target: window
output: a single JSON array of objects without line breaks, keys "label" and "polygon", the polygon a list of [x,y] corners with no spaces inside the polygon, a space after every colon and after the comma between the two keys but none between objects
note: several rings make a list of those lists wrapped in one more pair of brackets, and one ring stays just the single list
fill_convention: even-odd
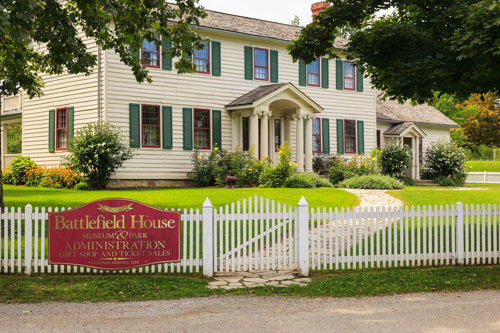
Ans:
[{"label": "window", "polygon": [[321,119],[317,118],[312,120],[312,135],[313,153],[320,153],[321,151]]},{"label": "window", "polygon": [[423,163],[423,138],[418,138],[419,142],[419,163]]},{"label": "window", "polygon": [[344,89],[349,90],[355,90],[355,70],[354,63],[352,62],[346,62],[348,61],[344,62]]},{"label": "window", "polygon": [[264,49],[254,48],[255,68],[254,70],[255,72],[255,79],[258,80],[268,80],[268,50]]},{"label": "window", "polygon": [[160,107],[153,105],[142,105],[142,146],[152,148],[160,148]]},{"label": "window", "polygon": [[277,152],[279,147],[282,145],[281,138],[281,120],[279,119],[275,119],[274,126],[275,124],[275,129],[274,127],[275,133],[275,151]]},{"label": "window", "polygon": [[210,72],[210,59],[209,55],[210,49],[209,42],[203,42],[205,46],[203,50],[198,50],[194,49],[194,63],[196,66],[196,72],[199,73],[205,73],[209,74]]},{"label": "window", "polygon": [[377,130],[376,133],[377,146],[380,150],[381,146],[381,134],[380,130]]},{"label": "window", "polygon": [[356,124],[355,120],[345,120],[344,122],[345,138],[345,153],[349,153],[354,154],[356,153]]},{"label": "window", "polygon": [[249,118],[247,117],[243,117],[242,120],[242,131],[243,139],[242,137],[243,143],[242,141],[243,151],[248,151],[249,149]]},{"label": "window", "polygon": [[195,148],[202,149],[210,149],[210,111],[206,110],[194,109],[194,144]]},{"label": "window", "polygon": [[67,108],[60,108],[62,109],[57,109],[56,124],[56,150],[66,150],[67,148]]},{"label": "window", "polygon": [[320,86],[320,61],[321,60],[317,59],[309,65],[307,67],[307,85],[310,86]]},{"label": "window", "polygon": [[160,54],[159,50],[159,46],[156,46],[154,42],[149,42],[146,40],[143,41],[143,46],[141,50],[142,58],[142,64],[147,67],[154,67],[159,68],[160,66],[159,55]]}]

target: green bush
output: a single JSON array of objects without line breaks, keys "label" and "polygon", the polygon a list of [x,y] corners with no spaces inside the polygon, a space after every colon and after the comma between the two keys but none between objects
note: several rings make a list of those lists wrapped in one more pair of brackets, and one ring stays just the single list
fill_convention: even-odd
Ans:
[{"label": "green bush", "polygon": [[105,189],[110,178],[114,174],[118,168],[123,167],[124,162],[134,157],[133,151],[129,146],[129,141],[123,134],[119,127],[106,122],[89,123],[77,131],[73,139],[68,141],[68,152],[73,153],[66,157],[64,164],[76,172],[83,175],[91,188]]},{"label": "green bush", "polygon": [[[429,179],[438,180],[441,184],[445,184],[453,183],[453,186],[462,186],[465,181],[467,175],[466,170],[466,155],[464,149],[457,146],[451,139],[441,138],[436,141],[433,141],[427,149],[424,159],[424,178]],[[442,178],[449,178],[452,182],[447,182]]]},{"label": "green bush", "polygon": [[314,173],[297,173],[288,178],[285,182],[285,187],[290,188],[312,188],[329,187],[333,186],[325,179],[320,177]]},{"label": "green bush", "polygon": [[36,166],[35,162],[31,160],[29,156],[16,156],[12,161],[7,168],[6,173],[3,177],[4,184],[15,185],[24,185],[26,182],[26,174],[29,169]]},{"label": "green bush", "polygon": [[390,176],[395,178],[402,177],[406,171],[411,165],[413,157],[413,153],[411,148],[405,145],[400,145],[393,140],[389,140],[391,141],[386,141],[386,146],[382,149],[382,153],[379,162],[379,164],[382,174]]},{"label": "green bush", "polygon": [[415,180],[410,177],[409,177],[406,175],[402,175],[394,178],[400,181],[406,186],[415,186],[417,185]]},{"label": "green bush", "polygon": [[329,174],[329,170],[334,164],[334,163],[339,157],[333,154],[328,154],[320,153],[313,156],[313,170],[316,174],[321,175],[327,175]]},{"label": "green bush", "polygon": [[285,143],[278,148],[279,156],[279,163],[275,166],[271,166],[270,163],[264,163],[264,168],[259,178],[260,187],[271,188],[275,188],[284,186],[285,181],[292,175],[297,165],[290,161],[291,153],[291,148],[286,141]]},{"label": "green bush", "polygon": [[90,186],[85,182],[81,182],[79,183],[74,186],[74,190],[86,191],[91,190]]},{"label": "green bush", "polygon": [[404,188],[404,184],[397,180],[389,176],[371,175],[367,175],[363,176],[356,176],[343,181],[336,186],[340,188],[363,189],[372,189],[387,190],[402,189]]},{"label": "green bush", "polygon": [[356,155],[349,159],[345,159],[339,158],[335,160],[329,170],[329,177],[330,181],[334,186],[340,182],[355,176],[368,175],[377,174],[377,159],[370,156]]}]

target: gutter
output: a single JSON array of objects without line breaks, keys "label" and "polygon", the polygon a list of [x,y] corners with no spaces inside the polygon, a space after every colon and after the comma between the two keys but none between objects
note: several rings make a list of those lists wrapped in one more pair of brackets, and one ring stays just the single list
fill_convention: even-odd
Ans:
[{"label": "gutter", "polygon": [[1,118],[4,119],[2,118],[7,118],[13,116],[17,116],[22,114],[22,110],[17,110],[15,111],[5,112],[1,114]]},{"label": "gutter", "polygon": [[[430,123],[411,121],[414,123],[418,125],[430,125],[443,127],[447,127],[460,128],[460,126],[458,125],[446,124]],[[401,120],[383,119],[377,118],[376,121],[384,122],[395,123],[409,122],[410,121]]]}]

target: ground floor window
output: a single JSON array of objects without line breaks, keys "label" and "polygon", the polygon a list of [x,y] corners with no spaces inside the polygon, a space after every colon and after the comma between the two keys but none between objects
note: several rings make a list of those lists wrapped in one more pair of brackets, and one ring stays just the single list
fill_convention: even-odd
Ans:
[{"label": "ground floor window", "polygon": [[242,142],[242,147],[244,151],[248,151],[249,149],[249,118],[247,117],[243,117],[242,120],[242,137],[243,135]]},{"label": "ground floor window", "polygon": [[56,124],[56,149],[59,150],[66,150],[67,148],[67,108],[59,108],[61,109],[57,109]]},{"label": "ground floor window", "polygon": [[345,153],[349,153],[354,154],[356,153],[356,124],[355,120],[344,120],[345,140]]},{"label": "ground floor window", "polygon": [[202,149],[210,149],[210,110],[196,109],[194,111],[194,144],[195,148]]},{"label": "ground floor window", "polygon": [[321,151],[321,119],[317,118],[312,120],[312,133],[313,153],[320,153]]},{"label": "ground floor window", "polygon": [[376,133],[377,144],[377,148],[379,148],[380,150],[381,146],[381,134],[380,130],[377,130]]},{"label": "ground floor window", "polygon": [[155,105],[142,105],[142,147],[159,148],[160,146],[160,107]]}]

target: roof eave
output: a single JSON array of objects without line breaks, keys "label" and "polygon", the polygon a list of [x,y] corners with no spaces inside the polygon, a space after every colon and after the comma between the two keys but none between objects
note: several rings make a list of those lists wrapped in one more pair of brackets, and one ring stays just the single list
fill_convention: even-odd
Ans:
[{"label": "roof eave", "polygon": [[[458,128],[461,127],[457,124],[454,125],[450,124],[429,123],[422,122],[414,122],[415,124],[420,125],[428,125],[444,127],[449,127]],[[385,122],[395,123],[410,122],[408,121],[402,120],[386,119],[380,118],[375,119],[378,121]]]}]

